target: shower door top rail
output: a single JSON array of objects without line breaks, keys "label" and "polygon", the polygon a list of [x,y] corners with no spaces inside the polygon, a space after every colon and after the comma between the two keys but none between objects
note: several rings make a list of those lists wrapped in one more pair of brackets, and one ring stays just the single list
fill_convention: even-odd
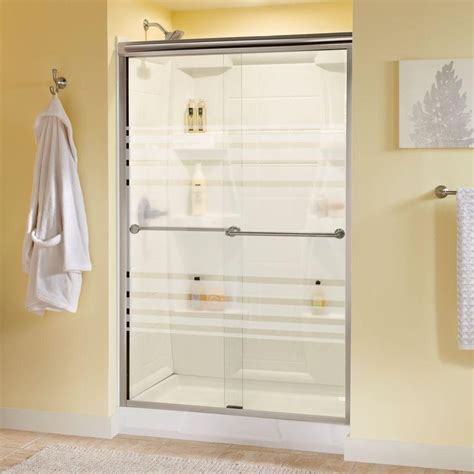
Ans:
[{"label": "shower door top rail", "polygon": [[281,47],[322,47],[331,46],[331,49],[344,48],[349,48],[352,43],[352,33],[348,32],[340,32],[342,33],[320,34],[292,35],[266,36],[213,38],[148,41],[123,42],[118,44],[118,55],[124,57],[136,57],[143,56],[164,55],[168,52],[175,54],[180,51],[185,51],[190,52],[197,49],[198,54],[211,54],[214,52],[223,52],[230,49],[243,48],[243,49]]},{"label": "shower door top rail", "polygon": [[341,239],[345,237],[345,231],[342,229],[337,229],[331,233],[298,232],[287,232],[265,231],[242,231],[239,227],[233,226],[227,228],[211,227],[184,227],[162,226],[141,226],[136,224],[132,224],[129,229],[130,233],[137,234],[141,231],[182,231],[211,232],[223,232],[227,236],[231,237],[238,236],[253,236],[286,237],[305,237],[328,238],[332,238]]}]

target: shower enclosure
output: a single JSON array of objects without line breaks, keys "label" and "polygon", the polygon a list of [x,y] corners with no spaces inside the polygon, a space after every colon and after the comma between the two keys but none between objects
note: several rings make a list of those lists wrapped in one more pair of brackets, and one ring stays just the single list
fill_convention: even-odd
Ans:
[{"label": "shower enclosure", "polygon": [[119,45],[121,253],[121,402],[123,406],[168,408],[293,419],[318,419],[337,422],[348,422],[349,366],[349,195],[351,34],[295,36],[123,43]]}]

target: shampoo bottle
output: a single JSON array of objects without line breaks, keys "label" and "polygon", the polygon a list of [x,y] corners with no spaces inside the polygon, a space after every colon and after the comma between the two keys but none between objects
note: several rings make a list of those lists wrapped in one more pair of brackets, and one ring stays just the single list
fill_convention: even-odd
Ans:
[{"label": "shampoo bottle", "polygon": [[205,103],[203,99],[200,99],[197,106],[197,128],[198,132],[204,132],[206,131],[207,121],[207,108]]},{"label": "shampoo bottle", "polygon": [[194,100],[190,99],[188,102],[185,115],[185,130],[189,133],[191,133],[195,131],[196,116],[196,105]]},{"label": "shampoo bottle", "polygon": [[191,208],[193,216],[202,216],[206,214],[207,210],[207,190],[206,181],[202,169],[201,163],[198,163],[195,168],[194,174],[191,183]]},{"label": "shampoo bottle", "polygon": [[315,286],[313,290],[312,303],[313,308],[322,308],[326,306],[326,302],[323,289],[321,285],[321,281],[320,280],[316,280],[315,282]]}]

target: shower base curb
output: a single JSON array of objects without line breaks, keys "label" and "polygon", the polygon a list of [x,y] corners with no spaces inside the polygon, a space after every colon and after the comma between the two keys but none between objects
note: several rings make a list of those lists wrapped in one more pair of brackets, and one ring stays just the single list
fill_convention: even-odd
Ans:
[{"label": "shower base curb", "polygon": [[349,432],[349,427],[345,425],[316,422],[226,415],[221,414],[128,407],[121,407],[117,409],[117,428],[119,433],[132,435],[162,437],[166,438],[238,444],[326,453],[343,454],[345,440]]}]

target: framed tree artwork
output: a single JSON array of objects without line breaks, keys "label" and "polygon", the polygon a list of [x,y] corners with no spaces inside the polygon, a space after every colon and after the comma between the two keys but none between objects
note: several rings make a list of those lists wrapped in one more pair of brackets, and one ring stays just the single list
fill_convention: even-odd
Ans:
[{"label": "framed tree artwork", "polygon": [[474,146],[474,59],[442,59],[440,60],[409,60],[401,61],[399,66],[400,80],[399,98],[400,102],[400,131],[399,140],[400,148],[470,148]]}]

